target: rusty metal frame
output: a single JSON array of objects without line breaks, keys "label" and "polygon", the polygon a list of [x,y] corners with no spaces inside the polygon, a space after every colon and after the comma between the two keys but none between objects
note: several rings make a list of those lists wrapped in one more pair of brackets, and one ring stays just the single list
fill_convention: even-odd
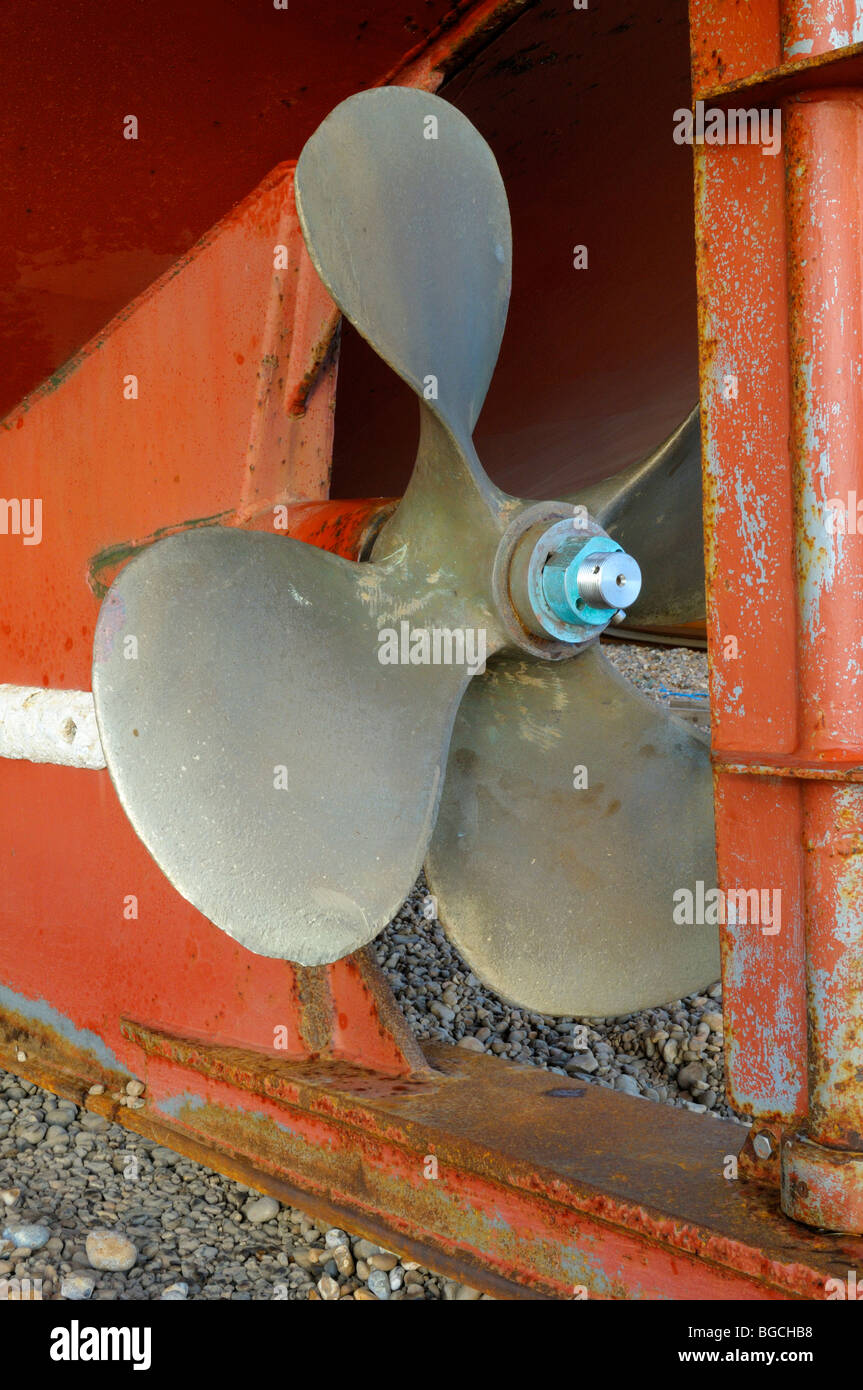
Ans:
[{"label": "rusty metal frame", "polygon": [[838,535],[828,517],[831,501],[855,494],[863,479],[860,437],[860,215],[861,45],[847,42],[855,22],[846,6],[758,1],[733,11],[712,0],[693,0],[691,7],[695,96],[707,106],[768,109],[782,115],[782,159],[766,157],[758,146],[701,145],[696,151],[698,253],[708,606],[718,858],[721,885],[781,894],[782,929],[766,933],[750,921],[725,923],[723,944],[729,1092],[735,1105],[764,1128],[785,1211],[815,1226],[863,1232],[863,879],[860,872],[863,817],[863,735],[858,688],[861,675],[863,540],[854,527]]},{"label": "rusty metal frame", "polygon": [[[149,916],[118,980],[107,964],[77,1000],[63,997],[56,974],[38,985],[47,950],[74,951],[61,921],[87,918],[92,958],[110,961],[113,920],[87,902],[86,884],[50,908],[29,888],[21,941],[7,941],[3,972],[28,983],[0,1011],[0,1061],[5,1067],[208,1164],[495,1294],[512,1297],[816,1299],[863,1260],[863,1239],[810,1231],[781,1212],[777,1158],[760,1158],[738,1127],[452,1048],[419,1048],[367,953],[313,972],[248,958],[179,900],[151,867],[104,789],[106,774],[28,765],[3,769],[14,822],[0,804],[0,842],[26,822],[18,874],[37,868],[46,806],[65,807],[53,853],[74,855],[85,823],[113,849],[101,868],[100,892],[121,893],[112,858],[123,858],[150,895]],[[837,886],[823,882],[817,852],[838,824],[830,808],[862,774],[856,727],[835,745],[797,739],[799,648],[794,573],[795,535],[806,540],[791,482],[807,478],[805,400],[798,411],[794,469],[784,447],[791,415],[790,322],[800,348],[818,306],[818,283],[796,279],[789,319],[784,178],[780,167],[713,147],[696,151],[708,561],[720,868],[726,885],[778,872],[793,908],[781,949],[725,930],[725,965],[731,1095],[777,1143],[806,1121],[811,1139],[854,1155],[860,1087],[846,1054],[839,1083],[831,1067],[844,1047],[856,1065],[857,1037],[841,1019],[831,1040],[816,1015],[809,1026],[825,1045],[807,1078],[806,969],[813,1004],[822,963],[837,960]],[[365,553],[391,502],[328,503],[324,497],[335,362],[329,306],[302,281],[272,298],[268,332],[284,344],[288,378],[263,377],[253,419],[252,447],[263,468],[237,473],[230,523],[256,526],[281,498],[291,501],[291,533],[354,557]],[[859,47],[784,63],[776,5],[757,0],[731,11],[718,0],[691,0],[695,97],[720,102],[742,90],[794,102],[805,87],[815,110],[794,109],[791,136],[811,168],[818,155],[819,118],[844,120],[858,98],[822,90],[821,79],[856,81]],[[520,5],[485,3],[467,7],[453,29],[383,78],[432,88]],[[246,254],[258,235],[297,243],[284,169],[222,227],[227,254]],[[762,491],[765,584],[751,610],[742,589],[752,556],[727,497],[738,481]],[[87,374],[69,377],[71,414],[64,424],[62,383],[52,384],[61,414],[46,430],[69,429],[100,369],[120,370],[123,340],[119,330],[89,350]],[[770,350],[736,416],[720,400],[722,374],[739,359],[753,361],[769,314]],[[720,662],[729,630],[739,639],[746,699],[735,697]],[[746,217],[751,237],[730,274],[725,232]],[[39,432],[47,395],[37,393],[10,423]],[[289,1022],[283,1053],[262,1045],[272,1008]],[[146,1078],[146,1104],[131,1110],[116,1099],[131,1075]],[[856,828],[848,825],[827,866],[854,858]],[[116,553],[89,567],[92,592],[125,557]],[[205,248],[189,264],[198,292],[210,273]],[[804,238],[799,202],[789,202],[790,241]],[[799,1180],[784,1202],[811,1218]],[[818,705],[817,662],[800,699]],[[139,979],[159,952],[159,987]],[[193,992],[200,960],[213,999]],[[844,981],[851,1005],[859,1003],[859,981],[852,971]],[[783,827],[782,853],[764,827]],[[803,864],[804,823],[815,860]],[[776,737],[778,707],[788,714],[783,737]],[[164,533],[155,522],[134,546]],[[802,39],[786,22],[785,48]],[[792,271],[807,259],[802,245],[792,255]]]},{"label": "rusty metal frame", "polygon": [[[727,1179],[740,1139],[739,1127],[589,1086],[574,1086],[551,1074],[442,1046],[426,1048],[427,1060],[405,1075],[334,1060],[281,1061],[263,1052],[186,1036],[125,1020],[122,1029],[138,1056],[154,1100],[143,1110],[129,1112],[110,1099],[127,1077],[18,1020],[13,1047],[30,1051],[26,1065],[15,1062],[10,1043],[0,1044],[3,1065],[184,1154],[498,1297],[572,1299],[819,1299],[863,1259],[863,1240],[808,1232],[782,1216],[774,1188]],[[105,1085],[105,1095],[88,1096],[83,1078]]]}]

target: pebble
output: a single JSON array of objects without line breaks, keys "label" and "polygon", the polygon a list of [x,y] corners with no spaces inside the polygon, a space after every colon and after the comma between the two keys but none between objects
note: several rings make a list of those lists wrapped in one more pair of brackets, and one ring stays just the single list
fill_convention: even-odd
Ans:
[{"label": "pebble", "polygon": [[691,1091],[694,1084],[706,1081],[706,1069],[700,1062],[691,1062],[679,1070],[677,1077],[677,1084],[682,1090]]},{"label": "pebble", "polygon": [[369,1289],[374,1296],[381,1300],[386,1300],[390,1298],[391,1292],[389,1280],[387,1274],[379,1269],[372,1269],[367,1281]]},{"label": "pebble", "polygon": [[640,1096],[641,1093],[638,1084],[633,1077],[625,1074],[620,1074],[615,1078],[614,1087],[615,1090],[634,1096]]},{"label": "pebble", "polygon": [[65,1276],[61,1283],[61,1297],[73,1301],[79,1301],[89,1299],[93,1292],[96,1282],[94,1276],[83,1273],[76,1273]]},{"label": "pebble", "polygon": [[170,1285],[161,1293],[161,1301],[185,1301],[188,1297],[189,1288],[187,1283],[180,1281]]},{"label": "pebble", "polygon": [[88,1235],[86,1241],[86,1254],[92,1268],[104,1271],[115,1271],[126,1272],[134,1267],[139,1254],[134,1244],[120,1232],[104,1229],[97,1229]]},{"label": "pebble", "polygon": [[47,1131],[46,1126],[37,1124],[35,1125],[28,1125],[19,1129],[18,1134],[18,1138],[19,1142],[29,1146],[36,1147],[45,1136]]},{"label": "pebble", "polygon": [[485,1050],[483,1043],[480,1039],[473,1035],[466,1034],[458,1040],[457,1046],[463,1049],[478,1052],[484,1052]]},{"label": "pebble", "polygon": [[37,1223],[17,1222],[6,1226],[2,1233],[4,1238],[11,1241],[16,1248],[26,1248],[32,1251],[43,1247],[51,1238],[51,1231],[45,1226]]},{"label": "pebble", "polygon": [[394,1268],[398,1263],[398,1257],[392,1254],[382,1252],[371,1255],[368,1259],[368,1263],[371,1268],[381,1271],[388,1272]]},{"label": "pebble", "polygon": [[339,1300],[340,1296],[340,1287],[337,1281],[329,1275],[324,1274],[318,1283],[317,1287],[322,1299],[329,1301]]},{"label": "pebble", "polygon": [[329,1228],[325,1234],[325,1245],[331,1249],[335,1250],[341,1247],[347,1246],[348,1242],[347,1234],[339,1228]]},{"label": "pebble", "polygon": [[180,1160],[180,1155],[168,1148],[160,1146],[151,1149],[151,1156],[153,1163],[159,1166],[175,1166]]},{"label": "pebble", "polygon": [[278,1214],[280,1209],[278,1201],[270,1196],[264,1195],[251,1202],[245,1207],[244,1212],[247,1220],[253,1224],[262,1224],[274,1219]]},{"label": "pebble", "polygon": [[131,1097],[138,1097],[142,1096],[146,1088],[144,1083],[136,1079],[134,1079],[126,1083],[125,1090],[127,1095]]},{"label": "pebble", "polygon": [[108,1127],[108,1120],[100,1114],[93,1112],[85,1112],[80,1115],[79,1121],[83,1130],[93,1133],[100,1133],[105,1131]]},{"label": "pebble", "polygon": [[65,1128],[72,1124],[77,1118],[77,1112],[75,1108],[62,1105],[59,1107],[45,1110],[45,1119],[50,1125]]}]

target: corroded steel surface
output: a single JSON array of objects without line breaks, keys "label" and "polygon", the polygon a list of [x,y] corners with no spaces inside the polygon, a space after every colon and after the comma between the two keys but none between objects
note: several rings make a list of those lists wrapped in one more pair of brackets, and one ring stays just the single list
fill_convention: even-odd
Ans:
[{"label": "corroded steel surface", "polygon": [[50,1029],[28,1036],[19,1018],[14,1045],[30,1052],[22,1064],[0,1044],[2,1064],[233,1176],[497,1295],[540,1298],[817,1299],[827,1297],[827,1279],[843,1279],[863,1258],[863,1240],[807,1232],[780,1214],[775,1189],[726,1177],[741,1141],[741,1129],[593,1087],[555,1086],[549,1074],[440,1046],[429,1049],[430,1069],[412,1077],[385,1076],[342,1062],[278,1062],[270,1052],[172,1033],[127,1020],[123,1026],[133,1073],[147,1080],[144,1109],[122,1109],[109,1097],[84,1094],[95,1075],[115,1085],[117,1074],[93,1069],[87,1053],[61,1059]]},{"label": "corroded steel surface", "polygon": [[781,62],[781,48],[778,27],[778,0],[751,0],[745,5],[729,5],[726,0],[690,0],[690,30],[694,97],[723,84],[749,77],[752,73],[773,68]]},{"label": "corroded steel surface", "polygon": [[783,1137],[781,1159],[782,1208],[798,1220],[816,1228],[833,1232],[863,1231],[863,1155],[840,1148],[828,1148],[812,1142],[807,1136],[794,1134]]},{"label": "corroded steel surface", "polygon": [[[361,956],[328,966],[314,1001],[302,995],[296,976],[287,963],[253,955],[232,942],[176,893],[134,834],[117,801],[107,773],[0,759],[0,883],[15,886],[0,893],[0,1007],[59,1030],[79,1047],[93,1047],[106,1066],[131,1066],[132,1053],[120,1027],[126,1015],[202,1036],[273,1050],[282,1058],[304,1058],[319,1052],[389,1072],[421,1065],[397,1007]],[[315,1023],[314,1008],[324,1012],[324,1027]]]},{"label": "corroded steel surface", "polygon": [[[0,302],[3,379],[0,383],[0,416],[65,360],[162,272],[281,161],[298,156],[302,144],[330,108],[353,92],[387,79],[413,83],[405,67],[426,67],[425,81],[438,82],[514,19],[525,0],[427,0],[412,9],[393,0],[328,0],[325,5],[236,4],[236,0],[154,0],[144,9],[47,0],[36,12],[27,0],[7,0],[0,14],[0,48],[15,57],[4,77],[5,114],[0,142],[5,191],[0,216]],[[137,139],[124,138],[127,112],[138,121]]]},{"label": "corroded steel surface", "polygon": [[802,895],[803,868],[798,850],[802,832],[802,814],[796,782],[721,773],[715,781],[716,842],[720,884],[729,887],[767,885],[781,893],[782,919],[780,932],[766,935],[756,923],[726,921],[721,930],[723,965],[727,1088],[736,1109],[759,1118],[792,1122],[805,1111],[807,1091],[806,1062],[806,1013]]},{"label": "corroded steel surface", "polygon": [[[798,645],[800,746],[810,758],[843,756],[863,763],[863,610],[859,597],[863,583],[863,531],[858,531],[852,498],[863,488],[863,447],[859,427],[863,397],[860,369],[861,231],[860,142],[863,131],[863,96],[854,90],[803,96],[787,109],[785,138],[788,169],[789,289],[794,432],[792,437],[797,524]],[[824,780],[803,783],[809,1067],[809,1103],[804,1134],[817,1145],[843,1151],[832,1160],[813,1162],[807,1145],[790,1147],[791,1179],[785,1188],[786,1209],[806,1220],[821,1212],[832,1227],[863,1230],[860,1182],[863,1162],[863,788]],[[831,503],[838,500],[846,514],[839,525]],[[804,1185],[798,1168],[810,1170]]]},{"label": "corroded steel surface", "polygon": [[176,531],[213,523],[279,527],[273,504],[327,497],[336,370],[334,353],[325,351],[335,330],[335,309],[310,265],[295,218],[292,166],[281,166],[239,207],[0,425],[0,470],[24,495],[42,500],[43,532],[39,548],[4,541],[4,587],[0,600],[0,645],[4,683],[88,688],[97,602],[115,573],[141,544]]},{"label": "corroded steel surface", "polygon": [[863,1124],[863,1042],[859,1024],[863,985],[863,793],[862,610],[863,539],[853,515],[838,527],[832,505],[852,510],[863,485],[859,309],[861,282],[859,155],[863,102],[858,92],[825,87],[826,79],[860,82],[857,7],[829,0],[786,5],[782,17],[768,3],[731,7],[695,0],[691,7],[696,99],[783,103],[783,158],[770,159],[756,146],[702,146],[696,153],[706,544],[718,859],[722,887],[751,886],[779,896],[780,929],[732,919],[722,928],[729,1091],[742,1110],[787,1129],[782,1151],[783,1204],[802,1220],[843,1229],[863,1230],[859,1193]]},{"label": "corroded steel surface", "polygon": [[848,757],[832,754],[827,757],[810,758],[803,754],[767,754],[731,752],[724,752],[714,758],[714,767],[722,772],[739,773],[751,773],[768,777],[780,777],[853,783],[863,781],[863,766],[853,750]]},{"label": "corroded steel surface", "polygon": [[379,81],[378,85],[398,84],[435,92],[445,80],[466,66],[485,48],[492,38],[497,38],[526,9],[536,4],[538,0],[476,0],[472,3],[464,3],[453,6],[427,40],[415,46]]},{"label": "corroded steel surface", "polygon": [[[705,546],[711,676],[711,732],[716,770],[716,837],[720,886],[773,887],[781,892],[783,927],[779,936],[768,937],[748,924],[726,924],[722,930],[728,1086],[734,1105],[745,1113],[794,1119],[806,1108],[806,1047],[803,954],[802,864],[796,847],[801,815],[797,782],[749,778],[721,770],[725,761],[736,765],[750,753],[793,754],[798,740],[792,510],[787,441],[790,430],[785,269],[784,178],[781,160],[764,157],[757,146],[696,147],[696,210],[701,352]],[[715,6],[692,6],[694,40],[714,34]],[[783,1048],[776,1047],[777,1020],[782,1030]],[[748,236],[738,235],[745,216]]]},{"label": "corroded steel surface", "polygon": [[373,498],[354,501],[333,501],[300,503],[288,509],[288,534],[297,539],[322,548],[349,559],[364,560],[368,559],[380,529],[398,505],[398,499]]}]

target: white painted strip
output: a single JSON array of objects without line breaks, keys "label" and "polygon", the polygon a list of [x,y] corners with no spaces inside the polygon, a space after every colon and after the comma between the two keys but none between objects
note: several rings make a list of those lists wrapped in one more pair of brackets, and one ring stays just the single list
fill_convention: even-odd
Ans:
[{"label": "white painted strip", "polygon": [[106,765],[99,736],[92,693],[88,691],[69,691],[0,684],[0,757],[101,770]]}]

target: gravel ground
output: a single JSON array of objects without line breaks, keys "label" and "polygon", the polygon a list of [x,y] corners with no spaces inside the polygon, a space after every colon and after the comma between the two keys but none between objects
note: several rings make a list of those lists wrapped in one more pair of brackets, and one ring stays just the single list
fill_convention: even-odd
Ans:
[{"label": "gravel ground", "polygon": [[0,1296],[5,1280],[9,1296],[27,1292],[9,1281],[40,1280],[42,1300],[209,1300],[408,1299],[461,1300],[487,1297],[395,1256],[224,1177],[13,1076],[0,1072]]},{"label": "gravel ground", "polygon": [[[4,1280],[41,1279],[43,1299],[66,1299],[401,1300],[474,1300],[482,1295],[274,1201],[14,1077],[0,1071],[0,1295]],[[538,1066],[562,1075],[705,1113],[730,1115],[725,1099],[720,985],[712,984],[703,993],[619,1019],[553,1019],[509,1006],[482,986],[446,938],[435,917],[424,879],[420,879],[405,906],[376,941],[378,959],[416,1035]],[[707,666],[704,652],[608,642],[603,649],[621,672],[658,700],[668,692],[706,692]]]},{"label": "gravel ground", "polygon": [[707,655],[705,651],[670,647],[655,647],[640,643],[613,640],[602,643],[602,650],[620,672],[647,693],[661,699],[662,690],[684,693],[708,693]]}]

